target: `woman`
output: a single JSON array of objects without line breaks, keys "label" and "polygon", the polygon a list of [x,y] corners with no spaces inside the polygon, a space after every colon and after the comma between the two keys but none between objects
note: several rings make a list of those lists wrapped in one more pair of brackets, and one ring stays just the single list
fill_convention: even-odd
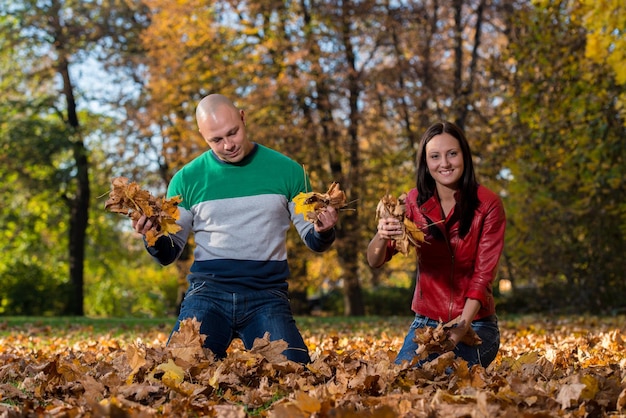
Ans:
[{"label": "woman", "polygon": [[[458,326],[449,329],[449,349],[472,365],[479,364],[486,367],[495,359],[500,345],[500,339],[492,288],[504,242],[505,214],[501,200],[497,195],[476,181],[470,148],[463,131],[451,122],[442,122],[431,125],[421,139],[417,160],[417,187],[407,194],[405,216],[423,230],[426,239],[418,249],[418,272],[411,309],[417,313],[395,362],[413,361],[418,344],[414,341],[416,329],[428,326],[435,327],[440,323],[459,318]],[[397,253],[394,238],[402,235],[402,226],[399,220],[393,217],[379,219],[377,230],[367,249],[368,264],[375,269],[381,266]],[[483,342],[473,346],[461,342],[471,327]],[[433,360],[438,354],[433,352],[425,361]]]}]

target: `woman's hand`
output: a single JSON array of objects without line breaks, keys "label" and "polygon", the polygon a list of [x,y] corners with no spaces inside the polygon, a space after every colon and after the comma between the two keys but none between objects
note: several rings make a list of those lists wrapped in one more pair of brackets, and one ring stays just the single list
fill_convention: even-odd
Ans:
[{"label": "woman's hand", "polygon": [[453,327],[448,330],[448,340],[451,344],[451,347],[445,347],[451,349],[449,350],[453,350],[463,338],[468,331],[468,330],[471,325],[466,322],[467,321],[461,320],[457,325]]},{"label": "woman's hand", "polygon": [[389,217],[387,218],[380,218],[378,224],[377,229],[377,233],[379,237],[383,239],[388,240],[401,236],[403,232],[402,226],[399,220],[393,217]]}]

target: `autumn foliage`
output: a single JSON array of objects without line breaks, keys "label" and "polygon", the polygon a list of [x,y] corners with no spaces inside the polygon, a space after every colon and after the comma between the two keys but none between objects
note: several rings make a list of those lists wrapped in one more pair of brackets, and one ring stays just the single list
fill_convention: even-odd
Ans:
[{"label": "autumn foliage", "polygon": [[626,367],[623,317],[613,318],[529,318],[513,321],[501,321],[502,345],[496,361],[486,369],[479,366],[471,367],[448,352],[418,369],[392,363],[411,318],[359,319],[328,323],[319,319],[303,318],[300,323],[307,344],[311,351],[312,363],[306,366],[287,361],[281,353],[285,347],[284,342],[258,338],[251,350],[243,350],[237,339],[226,359],[217,361],[201,345],[205,336],[199,334],[199,324],[191,320],[185,321],[166,348],[167,330],[154,328],[141,331],[139,335],[115,338],[75,326],[63,331],[39,325],[10,330],[5,323],[0,340],[0,416],[94,417],[99,416],[141,417],[172,416],[244,417],[249,416],[286,417],[615,417],[626,415]]},{"label": "autumn foliage", "polygon": [[115,177],[111,183],[111,189],[109,193],[109,197],[105,203],[105,209],[111,212],[118,213],[125,215],[136,221],[144,215],[152,220],[153,226],[145,236],[147,244],[151,246],[155,244],[157,240],[160,236],[166,236],[182,229],[176,222],[179,217],[178,205],[182,200],[178,196],[168,199],[161,197],[155,197],[148,191],[141,189],[137,183],[131,182],[125,177]]}]

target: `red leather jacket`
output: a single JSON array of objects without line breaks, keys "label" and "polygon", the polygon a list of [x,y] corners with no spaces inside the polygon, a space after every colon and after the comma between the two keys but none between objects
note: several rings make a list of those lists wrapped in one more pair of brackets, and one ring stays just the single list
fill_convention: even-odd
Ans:
[{"label": "red leather jacket", "polygon": [[[435,195],[418,208],[417,203],[417,190],[413,189],[408,193],[406,201],[406,216],[427,233],[419,251],[418,274],[411,309],[416,313],[437,320],[446,322],[455,318],[461,314],[467,297],[480,301],[481,307],[474,320],[484,318],[495,313],[495,306],[492,289],[504,243],[505,226],[506,222],[504,209],[500,198],[486,187],[478,186],[479,205],[468,233],[464,238],[460,238],[458,232],[460,221],[455,209],[451,210],[445,221],[436,225],[445,239],[435,239],[424,226],[442,220],[443,212],[437,196]],[[387,250],[388,259],[395,254],[394,241],[390,241]]]}]

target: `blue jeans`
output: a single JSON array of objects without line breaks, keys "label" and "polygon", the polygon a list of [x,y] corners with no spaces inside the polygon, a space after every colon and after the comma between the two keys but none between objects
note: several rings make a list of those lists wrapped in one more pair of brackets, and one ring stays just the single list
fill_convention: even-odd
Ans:
[{"label": "blue jeans", "polygon": [[177,322],[172,333],[177,331],[182,320],[194,317],[201,322],[200,333],[207,336],[204,342],[204,347],[209,348],[217,358],[224,358],[227,350],[234,338],[240,338],[247,350],[252,348],[255,338],[262,338],[267,331],[270,335],[270,340],[284,340],[289,346],[282,354],[290,360],[305,364],[310,362],[308,350],[296,325],[291,309],[287,291],[278,289],[258,290],[234,293],[214,290],[207,283],[201,282],[192,282],[185,295]]},{"label": "blue jeans", "polygon": [[[470,346],[460,342],[454,350],[456,356],[462,358],[468,362],[468,367],[478,364],[487,367],[495,358],[498,352],[500,345],[500,335],[496,316],[490,320],[485,320],[473,321],[471,325],[473,329],[483,342],[477,346]],[[412,361],[415,355],[418,345],[414,340],[416,330],[427,326],[432,327],[437,327],[439,322],[421,315],[416,315],[412,323],[406,336],[402,347],[396,358],[395,363],[400,364],[404,361]],[[418,362],[417,366],[434,359],[440,355],[439,353],[431,353],[428,357]]]}]

